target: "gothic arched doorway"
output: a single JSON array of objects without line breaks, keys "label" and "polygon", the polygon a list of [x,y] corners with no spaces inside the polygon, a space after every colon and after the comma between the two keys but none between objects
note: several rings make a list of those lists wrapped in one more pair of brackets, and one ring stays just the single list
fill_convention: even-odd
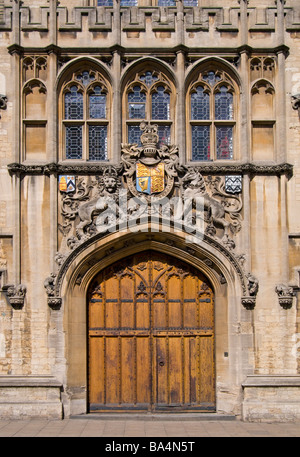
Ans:
[{"label": "gothic arched doorway", "polygon": [[111,410],[140,411],[215,411],[214,336],[214,295],[208,279],[198,270],[186,263],[170,256],[153,251],[146,251],[127,257],[102,270],[91,283],[88,294],[88,397],[89,412]]}]

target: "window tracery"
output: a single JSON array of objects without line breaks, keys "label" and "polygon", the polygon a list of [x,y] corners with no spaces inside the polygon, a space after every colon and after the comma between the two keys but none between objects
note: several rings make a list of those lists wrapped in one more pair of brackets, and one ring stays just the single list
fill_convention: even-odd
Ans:
[{"label": "window tracery", "polygon": [[135,75],[134,79],[128,83],[125,92],[125,98],[126,128],[126,142],[140,144],[140,138],[141,134],[139,124],[143,121],[149,121],[158,125],[158,133],[160,143],[165,143],[169,144],[171,140],[171,133],[174,115],[173,114],[173,91],[171,82],[167,79],[165,75],[160,72],[153,70],[146,70]]},{"label": "window tracery", "polygon": [[190,86],[188,93],[188,145],[190,152],[190,159],[194,161],[221,160],[233,159],[234,154],[235,114],[235,95],[234,84],[228,74],[223,71],[215,70],[209,70],[201,73],[195,82],[195,79]]},{"label": "window tracery", "polygon": [[109,95],[108,84],[102,77],[99,72],[90,70],[84,70],[73,73],[72,77],[65,83],[62,89],[62,111],[61,115],[62,119],[62,134],[61,143],[63,154],[63,158],[73,160],[103,161],[108,159],[108,152],[109,144],[108,140],[109,130]]}]

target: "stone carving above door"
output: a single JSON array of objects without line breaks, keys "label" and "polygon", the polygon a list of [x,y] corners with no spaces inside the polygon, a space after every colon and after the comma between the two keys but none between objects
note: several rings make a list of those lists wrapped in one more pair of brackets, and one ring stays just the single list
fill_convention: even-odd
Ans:
[{"label": "stone carving above door", "polygon": [[241,228],[242,192],[227,192],[225,176],[202,175],[200,167],[188,167],[180,164],[177,146],[158,145],[159,140],[156,125],[141,123],[141,146],[134,144],[121,145],[121,165],[117,167],[110,166],[102,167],[101,174],[94,176],[78,176],[74,192],[61,192],[59,230],[63,236],[62,249],[70,250],[94,236],[123,229],[139,230],[138,223],[156,219],[162,221],[170,226],[180,228],[188,232],[203,236],[205,234],[219,241],[231,251],[235,248],[234,238]]},{"label": "stone carving above door", "polygon": [[200,166],[185,166],[180,163],[177,146],[159,145],[157,126],[141,123],[141,146],[130,144],[122,145],[120,166],[101,165],[97,174],[80,175],[75,173],[74,191],[69,192],[60,189],[59,216],[59,251],[55,257],[58,271],[50,276],[45,284],[49,305],[59,309],[61,301],[57,301],[60,273],[75,255],[91,243],[110,233],[125,232],[137,232],[147,227],[151,232],[153,220],[161,231],[177,230],[189,237],[188,242],[189,252],[196,252],[195,247],[204,240],[234,263],[243,284],[243,296],[249,300],[242,304],[251,309],[255,304],[256,292],[252,292],[242,263],[239,259],[244,259],[244,254],[235,252],[237,235],[242,227],[242,182],[239,178],[240,188],[227,192],[226,175],[203,174]]}]

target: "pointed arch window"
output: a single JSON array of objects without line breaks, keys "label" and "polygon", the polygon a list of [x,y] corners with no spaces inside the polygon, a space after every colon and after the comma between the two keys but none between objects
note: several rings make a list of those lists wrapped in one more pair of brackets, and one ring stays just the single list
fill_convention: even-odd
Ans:
[{"label": "pointed arch window", "polygon": [[171,140],[173,121],[173,107],[174,103],[172,98],[173,92],[171,82],[162,74],[156,71],[147,70],[135,76],[134,81],[130,81],[125,92],[125,111],[127,112],[126,121],[126,126],[125,130],[127,136],[126,141],[140,145],[141,130],[140,129],[140,123],[145,120],[158,125],[159,142],[169,144]]},{"label": "pointed arch window", "polygon": [[108,159],[109,112],[109,93],[107,85],[98,72],[86,70],[73,74],[71,79],[64,86],[62,92],[63,101],[62,106],[62,142],[63,158],[70,160],[104,161]]},{"label": "pointed arch window", "polygon": [[194,161],[221,160],[233,159],[234,155],[234,139],[236,123],[235,118],[235,96],[234,83],[225,72],[211,70],[200,74],[197,80],[191,84],[188,95],[189,131],[188,135],[189,141],[190,159]]}]

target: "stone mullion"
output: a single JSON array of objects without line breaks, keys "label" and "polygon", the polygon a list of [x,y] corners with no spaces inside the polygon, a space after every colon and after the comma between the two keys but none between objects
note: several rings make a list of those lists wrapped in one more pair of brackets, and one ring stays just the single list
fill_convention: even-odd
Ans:
[{"label": "stone mullion", "polygon": [[177,96],[177,101],[176,114],[175,125],[172,127],[175,129],[174,136],[175,141],[174,142],[179,148],[179,158],[182,163],[186,161],[186,155],[185,157],[186,149],[186,135],[185,122],[186,118],[185,101],[186,94],[184,89],[185,75],[185,57],[183,52],[178,52],[177,57],[177,77],[178,81]]},{"label": "stone mullion", "polygon": [[111,131],[111,159],[112,163],[119,163],[120,161],[121,138],[122,124],[122,109],[121,98],[120,85],[121,63],[121,57],[118,51],[114,51],[113,58],[112,73],[113,77],[112,90],[113,90],[112,97],[112,114],[111,118],[112,120],[110,129]]},{"label": "stone mullion", "polygon": [[[283,49],[278,52],[278,65],[276,85],[277,102],[276,105],[276,142],[275,151],[276,149],[275,159],[278,162],[282,162],[286,160],[286,98],[285,91],[286,93],[285,63],[286,57]],[[282,0],[277,0],[277,43],[278,47],[284,47],[285,41],[285,32],[284,1]]]}]

